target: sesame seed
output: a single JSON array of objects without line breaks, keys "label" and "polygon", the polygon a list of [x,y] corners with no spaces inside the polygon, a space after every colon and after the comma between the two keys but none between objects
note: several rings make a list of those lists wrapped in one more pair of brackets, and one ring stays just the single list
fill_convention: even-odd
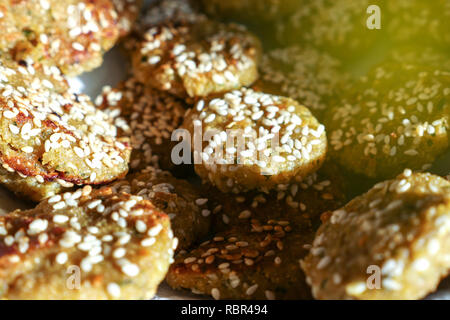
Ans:
[{"label": "sesame seed", "polygon": [[220,298],[220,293],[219,289],[215,288],[214,287],[211,291],[211,293],[212,297],[216,300],[219,300]]},{"label": "sesame seed", "polygon": [[61,253],[57,254],[56,258],[56,262],[59,264],[64,264],[68,261],[68,257],[67,253],[63,252],[59,252]]},{"label": "sesame seed", "polygon": [[[144,247],[148,247],[153,245],[156,241],[156,239],[152,237],[148,238],[146,238],[141,241],[141,245]],[[175,247],[176,249],[176,246]]]},{"label": "sesame seed", "polygon": [[66,203],[64,201],[60,201],[62,202],[59,202],[53,205],[53,209],[55,210],[59,210],[64,208],[66,207]]},{"label": "sesame seed", "polygon": [[136,220],[136,230],[141,233],[145,233],[147,230],[147,226],[142,220],[138,220],[137,222]]},{"label": "sesame seed", "polygon": [[137,276],[139,274],[140,270],[138,266],[134,264],[130,263],[125,263],[121,268],[122,272],[128,276],[133,277]]},{"label": "sesame seed", "polygon": [[121,294],[121,290],[119,285],[116,283],[112,282],[107,285],[107,291],[111,297],[115,298],[119,298]]},{"label": "sesame seed", "polygon": [[272,291],[268,290],[266,290],[265,293],[266,298],[269,300],[275,300],[275,295]]},{"label": "sesame seed", "polygon": [[163,228],[162,225],[159,224],[149,229],[148,230],[147,235],[151,236],[152,237],[156,237],[160,232]]},{"label": "sesame seed", "polygon": [[195,203],[199,206],[205,205],[208,201],[208,199],[204,198],[198,198],[200,199],[196,199],[195,202]]},{"label": "sesame seed", "polygon": [[85,49],[85,47],[81,44],[77,42],[73,42],[75,43],[72,43],[72,46],[75,50],[80,51],[84,51]]},{"label": "sesame seed", "polygon": [[249,296],[254,294],[258,288],[258,284],[255,284],[251,286],[246,290],[246,294],[249,295]]},{"label": "sesame seed", "polygon": [[53,222],[57,224],[62,224],[66,223],[69,219],[69,217],[65,215],[55,215],[53,218]]}]

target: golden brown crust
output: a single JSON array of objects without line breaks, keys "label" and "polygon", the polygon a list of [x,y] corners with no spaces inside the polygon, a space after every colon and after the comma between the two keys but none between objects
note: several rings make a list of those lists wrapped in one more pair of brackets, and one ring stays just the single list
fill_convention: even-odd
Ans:
[{"label": "golden brown crust", "polygon": [[450,110],[450,72],[432,65],[428,66],[416,64],[404,64],[388,60],[373,68],[366,76],[362,77],[353,85],[353,89],[343,93],[342,101],[329,109],[324,122],[327,126],[331,157],[349,170],[376,179],[391,179],[406,168],[417,170],[427,170],[436,158],[447,150],[449,143],[448,137]]},{"label": "golden brown crust", "polygon": [[[16,175],[7,186],[14,190],[17,186],[13,181],[31,177],[44,186],[41,193],[31,197],[37,201],[46,196],[44,188],[47,183],[58,182],[63,187],[71,187],[75,184],[99,184],[108,182],[124,176],[128,170],[128,163],[130,151],[129,140],[125,138],[116,138],[117,130],[108,116],[94,107],[87,96],[75,94],[65,88],[64,80],[52,76],[48,69],[25,64],[19,65],[3,59],[0,63],[0,112],[0,162],[5,170]],[[32,191],[20,190],[28,194]]]},{"label": "golden brown crust", "polygon": [[435,290],[441,279],[449,273],[450,267],[448,256],[450,245],[449,239],[450,197],[450,183],[441,177],[426,173],[413,173],[408,169],[395,179],[379,183],[365,194],[354,199],[341,209],[326,214],[322,217],[323,225],[319,228],[309,254],[302,263],[315,297],[319,299],[418,299]]},{"label": "golden brown crust", "polygon": [[113,46],[120,36],[128,32],[133,19],[137,14],[137,2],[125,0],[98,0],[94,2],[89,0],[45,0],[41,1],[29,0],[16,1],[8,0],[3,0],[0,4],[0,11],[3,15],[0,19],[0,29],[4,31],[0,37],[0,50],[10,52],[16,61],[30,58],[50,66],[59,66],[65,74],[76,75],[99,66],[102,61],[102,54]]},{"label": "golden brown crust", "polygon": [[252,192],[232,196],[222,194],[216,190],[209,190],[211,196],[214,236],[193,250],[179,253],[169,271],[167,279],[170,286],[176,289],[189,289],[195,293],[209,294],[218,299],[311,299],[310,290],[306,284],[304,275],[300,268],[299,260],[304,258],[312,241],[314,230],[318,222],[319,215],[326,210],[333,210],[343,203],[342,181],[336,175],[335,166],[325,163],[325,168],[319,173],[290,185],[278,185],[279,189],[267,194]]},{"label": "golden brown crust", "polygon": [[127,176],[125,180],[121,180],[113,183],[112,187],[117,190],[141,196],[145,199],[150,200],[155,207],[169,216],[171,220],[171,226],[174,234],[178,239],[179,244],[176,250],[187,249],[205,238],[210,230],[212,214],[210,208],[210,202],[208,198],[204,196],[205,192],[193,184],[185,180],[174,178],[169,172],[150,167]]},{"label": "golden brown crust", "polygon": [[[305,177],[319,169],[325,159],[327,144],[325,129],[306,107],[289,98],[258,92],[251,89],[243,88],[219,96],[201,100],[186,115],[183,127],[189,131],[193,141],[195,170],[203,180],[215,185],[220,191],[236,193],[256,189],[267,191],[276,187],[277,184],[286,184],[298,178]],[[203,149],[199,151],[197,138],[201,133],[203,138]]]},{"label": "golden brown crust", "polygon": [[136,78],[154,88],[165,91],[183,98],[189,97],[206,96],[213,93],[224,92],[252,84],[258,77],[257,65],[259,61],[261,46],[259,40],[242,26],[221,24],[204,18],[200,18],[194,22],[176,21],[169,23],[156,25],[144,30],[140,36],[132,56],[133,70]]},{"label": "golden brown crust", "polygon": [[117,22],[116,21],[119,31],[120,37],[124,37],[129,34],[132,30],[134,26],[135,21],[136,21],[140,14],[140,10],[142,6],[143,0],[111,0],[114,6],[116,12]]},{"label": "golden brown crust", "polygon": [[74,192],[52,197],[38,205],[35,209],[24,211],[17,210],[0,218],[0,297],[10,299],[125,299],[152,298],[158,285],[163,279],[173,254],[174,241],[170,227],[169,217],[157,210],[149,201],[123,193],[117,194],[107,187],[94,191],[88,186]]},{"label": "golden brown crust", "polygon": [[148,166],[160,167],[165,170],[171,170],[181,174],[185,168],[183,165],[176,166],[172,160],[171,153],[176,142],[172,142],[172,133],[182,124],[188,103],[171,95],[166,92],[153,89],[146,86],[134,78],[130,78],[113,89],[109,86],[104,88],[101,96],[96,99],[97,106],[114,119],[114,123],[119,130],[119,136],[130,138],[132,150],[130,162],[130,170],[137,171],[144,169]]}]

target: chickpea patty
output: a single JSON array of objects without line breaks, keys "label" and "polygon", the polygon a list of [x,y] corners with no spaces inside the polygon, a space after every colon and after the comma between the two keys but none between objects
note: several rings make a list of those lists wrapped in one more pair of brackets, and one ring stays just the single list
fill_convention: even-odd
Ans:
[{"label": "chickpea patty", "polygon": [[320,168],[325,158],[327,146],[325,127],[318,122],[307,108],[289,98],[257,92],[251,89],[245,88],[230,92],[218,97],[199,101],[187,114],[183,127],[189,130],[196,146],[196,135],[202,132],[205,143],[202,152],[194,149],[195,170],[203,180],[211,183],[224,192],[236,192],[254,189],[270,190],[278,184],[288,183],[298,177],[305,177]]},{"label": "chickpea patty", "polygon": [[361,78],[354,86],[355,92],[344,96],[341,103],[330,108],[325,121],[328,131],[331,156],[350,170],[377,179],[392,178],[405,168],[418,169],[427,169],[432,162],[448,148],[448,134],[450,110],[450,75],[448,71],[420,65],[402,64],[395,62],[386,62],[372,69],[367,76]]},{"label": "chickpea patty", "polygon": [[133,20],[137,17],[140,1],[120,0],[29,0],[16,1],[8,0],[0,0],[0,7],[0,51],[8,52],[18,61],[30,58],[37,62],[44,63],[49,66],[58,66],[65,74],[76,75],[93,69],[101,65],[103,53],[111,48],[117,41],[121,35],[125,35],[130,30]]},{"label": "chickpea patty", "polygon": [[305,257],[310,246],[319,215],[324,211],[337,209],[343,202],[342,185],[333,166],[329,166],[330,172],[321,170],[320,174],[314,174],[307,178],[290,185],[280,185],[278,190],[272,191],[269,195],[255,192],[236,195],[221,195],[216,190],[211,190],[211,199],[216,205],[213,211],[215,235],[192,251],[180,252],[170,269],[167,278],[169,285],[176,289],[189,289],[196,293],[211,295],[216,299],[311,299],[310,290],[306,284],[304,274],[300,268],[299,260]]},{"label": "chickpea patty", "polygon": [[[314,297],[320,299],[418,299],[435,290],[441,279],[449,273],[450,269],[449,257],[450,241],[450,183],[441,177],[426,173],[413,173],[408,169],[394,179],[379,183],[365,194],[354,199],[341,209],[323,215],[323,224],[318,231],[309,254],[301,264],[308,277],[308,282],[312,287]],[[369,272],[370,267],[378,268],[381,284],[379,288],[370,290],[368,284]]]},{"label": "chickpea patty", "polygon": [[134,172],[144,169],[149,165],[167,170],[178,169],[171,158],[172,147],[177,143],[171,141],[173,131],[181,126],[188,105],[183,101],[165,92],[146,87],[133,77],[119,84],[117,88],[105,87],[101,96],[96,99],[97,106],[115,119],[114,123],[119,129],[119,136],[130,137],[132,150],[130,163],[130,167]]},{"label": "chickpea patty", "polygon": [[149,202],[139,197],[126,194],[115,194],[108,186],[93,192],[91,187],[87,186],[74,192],[52,197],[39,204],[35,209],[24,211],[18,210],[0,217],[0,297],[8,299],[147,299],[152,298],[159,284],[163,280],[173,255],[173,247],[177,244],[171,233],[169,218],[160,212]]},{"label": "chickpea patty", "polygon": [[205,19],[198,19],[195,23],[175,22],[153,26],[143,33],[135,51],[132,56],[133,71],[137,78],[148,86],[165,91],[183,98],[188,97],[206,96],[213,93],[228,91],[252,84],[258,77],[257,67],[260,54],[260,43],[257,38],[240,26],[234,25],[227,25]]},{"label": "chickpea patty", "polygon": [[25,195],[36,202],[59,191],[59,187],[53,184],[54,191],[48,192],[48,184],[57,183],[63,188],[84,184],[99,184],[109,182],[127,174],[130,151],[128,139],[116,139],[117,130],[110,117],[94,107],[87,96],[75,94],[65,88],[63,79],[54,77],[48,68],[35,68],[31,65],[19,65],[5,60],[0,62],[0,161],[3,169],[12,174],[1,180],[9,189]]}]

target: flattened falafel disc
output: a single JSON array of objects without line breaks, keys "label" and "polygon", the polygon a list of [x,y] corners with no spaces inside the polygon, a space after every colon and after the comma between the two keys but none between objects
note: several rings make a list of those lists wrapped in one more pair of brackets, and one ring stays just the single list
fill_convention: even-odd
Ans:
[{"label": "flattened falafel disc", "polygon": [[263,54],[260,66],[260,77],[253,87],[257,90],[265,92],[289,97],[307,106],[316,117],[322,119],[324,111],[332,104],[333,99],[337,98],[341,88],[348,82],[349,76],[342,68],[342,64],[340,61],[326,53],[312,47],[296,46],[290,46],[290,47],[275,49]]},{"label": "flattened falafel disc", "polygon": [[171,231],[169,218],[141,197],[114,193],[107,187],[92,191],[90,185],[76,191],[52,197],[42,202],[34,209],[26,211],[15,211],[0,217],[0,298],[12,299],[148,299],[153,297],[159,284],[163,279],[171,261],[176,243]]},{"label": "flattened falafel disc", "polygon": [[394,179],[379,183],[365,194],[354,199],[341,209],[323,215],[323,224],[317,232],[309,254],[301,264],[308,277],[307,281],[312,287],[314,298],[322,299],[419,299],[435,290],[439,283],[450,271],[450,182],[440,177],[426,173],[413,173],[408,169]]},{"label": "flattened falafel disc", "polygon": [[103,54],[115,44],[119,38],[129,32],[132,24],[139,12],[139,5],[141,1],[119,0],[99,0],[95,1],[87,0],[24,0],[20,1],[0,0],[0,7],[0,51],[7,52],[17,61],[30,58],[37,62],[52,66],[58,66],[65,74],[76,75],[93,69],[101,65]]},{"label": "flattened falafel disc", "polygon": [[116,138],[117,130],[109,116],[95,108],[87,96],[74,94],[65,87],[64,79],[52,77],[52,68],[19,65],[3,59],[0,63],[0,125],[1,131],[0,140],[1,182],[13,191],[37,201],[59,192],[64,188],[84,184],[100,184],[112,181],[127,174],[130,153],[129,140]]},{"label": "flattened falafel disc", "polygon": [[337,209],[344,201],[342,186],[333,164],[329,168],[291,185],[279,185],[279,190],[273,190],[269,195],[259,192],[252,192],[236,195],[222,195],[215,190],[211,190],[210,201],[214,202],[213,216],[214,220],[214,236],[193,250],[182,252],[176,256],[175,261],[169,270],[167,280],[170,286],[176,289],[189,289],[194,293],[211,295],[216,299],[311,299],[311,292],[305,281],[305,276],[300,267],[299,260],[305,257],[310,246],[319,215],[324,211]]},{"label": "flattened falafel disc", "polygon": [[132,56],[133,71],[137,79],[154,88],[165,91],[183,98],[190,97],[205,96],[215,93],[228,91],[252,84],[258,77],[258,64],[261,48],[259,40],[242,26],[231,24],[224,24],[205,19],[199,19],[194,22],[175,22],[156,25],[144,31]]},{"label": "flattened falafel disc", "polygon": [[130,138],[132,150],[130,164],[130,170],[137,171],[144,169],[148,166],[159,167],[166,170],[171,170],[181,174],[184,167],[175,165],[171,157],[172,148],[177,144],[171,141],[172,133],[182,124],[186,110],[188,106],[186,102],[163,91],[159,91],[146,86],[134,78],[130,78],[113,89],[108,86],[104,88],[102,94],[96,100],[96,105],[114,119],[114,123],[117,127],[119,136]]},{"label": "flattened falafel disc", "polygon": [[[217,97],[201,100],[187,114],[183,125],[191,134],[193,138],[195,170],[203,180],[214,185],[223,192],[239,192],[253,189],[270,190],[278,184],[286,184],[298,177],[305,177],[318,170],[324,161],[327,148],[325,128],[317,120],[306,107],[289,98],[259,92],[246,88],[242,88]],[[196,137],[201,134],[203,138],[203,149],[199,150]]]},{"label": "flattened falafel disc", "polygon": [[354,86],[354,91],[343,94],[342,102],[330,108],[324,121],[327,126],[331,157],[351,171],[379,179],[394,177],[406,168],[416,169],[427,169],[437,157],[445,152],[449,145],[448,135],[450,116],[450,72],[433,66],[413,65],[387,61],[373,68],[367,76],[361,78]]}]

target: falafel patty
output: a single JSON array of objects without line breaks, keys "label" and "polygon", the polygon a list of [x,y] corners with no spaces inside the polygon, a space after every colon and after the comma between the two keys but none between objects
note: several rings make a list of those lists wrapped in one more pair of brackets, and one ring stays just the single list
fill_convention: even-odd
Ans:
[{"label": "falafel patty", "polygon": [[[439,283],[450,271],[450,182],[440,177],[426,173],[413,173],[408,169],[394,179],[379,183],[365,194],[354,199],[342,208],[323,215],[323,224],[316,233],[314,242],[309,254],[301,264],[308,277],[307,281],[312,287],[314,297],[318,299],[418,299],[435,290]],[[379,285],[370,275],[377,269]]]},{"label": "falafel patty", "polygon": [[92,0],[23,0],[19,1],[1,0],[0,5],[0,51],[7,52],[17,61],[30,58],[37,62],[59,67],[65,74],[74,75],[94,69],[101,64],[103,54],[113,46],[121,36],[125,35],[130,30],[133,20],[138,16],[140,0]]},{"label": "falafel patty", "polygon": [[[236,193],[253,189],[268,190],[273,189],[278,184],[286,184],[298,177],[305,177],[319,169],[325,159],[327,144],[325,129],[310,112],[308,108],[289,98],[258,92],[247,88],[243,88],[215,97],[199,100],[193,109],[189,110],[183,125],[193,136],[195,170],[202,179],[216,186],[220,191]],[[203,138],[203,148],[199,151],[197,137],[201,133]]]},{"label": "falafel patty", "polygon": [[307,106],[315,116],[321,119],[325,110],[332,104],[333,99],[337,98],[341,88],[348,82],[349,78],[348,74],[342,69],[342,64],[340,61],[326,53],[312,47],[296,46],[290,46],[290,47],[275,49],[268,52],[263,55],[260,66],[260,79],[255,83],[254,88],[263,92],[286,96],[291,98]]},{"label": "falafel patty", "polygon": [[261,45],[258,39],[243,27],[233,24],[224,24],[200,17],[196,22],[176,21],[156,25],[144,30],[132,55],[133,72],[137,79],[149,86],[178,96],[182,98],[204,96],[215,93],[228,91],[252,84],[258,77],[258,65],[261,49]]},{"label": "falafel patty", "polygon": [[108,86],[103,89],[103,94],[96,99],[96,105],[106,113],[115,119],[114,124],[119,128],[119,136],[130,137],[132,150],[130,164],[130,170],[137,171],[144,169],[148,166],[159,167],[166,170],[182,171],[182,166],[177,166],[172,160],[171,152],[176,143],[172,141],[172,135],[174,130],[181,126],[188,105],[184,101],[165,92],[149,88],[134,78],[131,78],[119,84],[114,90]]},{"label": "falafel patty", "polygon": [[129,140],[125,138],[116,138],[117,130],[109,116],[94,107],[87,96],[74,94],[65,85],[64,79],[51,73],[52,68],[40,67],[35,68],[30,64],[19,65],[7,60],[0,60],[0,160],[2,167],[1,181],[6,187],[35,201],[39,201],[66,188],[84,184],[102,184],[124,176],[127,172],[130,153]]},{"label": "falafel patty", "polygon": [[244,222],[254,218],[260,220],[289,218],[291,222],[298,225],[297,218],[303,221],[307,218],[311,220],[314,228],[318,228],[320,221],[320,214],[326,211],[333,210],[344,204],[346,199],[346,179],[341,175],[338,167],[328,159],[318,171],[304,178],[298,177],[288,184],[280,184],[268,193],[255,190],[243,193],[225,195],[216,189],[209,189],[207,194],[213,214],[212,228],[213,232],[221,232],[237,226]]},{"label": "falafel patty", "polygon": [[163,279],[173,256],[173,251],[176,241],[171,234],[169,218],[142,197],[113,193],[111,188],[106,187],[93,191],[89,185],[74,192],[55,196],[40,203],[35,209],[24,211],[18,210],[0,217],[0,297],[8,299],[148,299],[153,297],[159,284]]},{"label": "falafel patty", "polygon": [[433,161],[447,150],[449,143],[448,135],[450,116],[450,72],[435,67],[386,61],[375,67],[365,76],[358,80],[352,88],[356,91],[344,92],[341,104],[332,106],[328,111],[324,121],[328,131],[331,157],[349,170],[373,178],[380,179],[393,178],[407,167],[416,170],[429,168]]},{"label": "falafel patty", "polygon": [[215,190],[210,190],[210,199],[214,204],[213,214],[215,235],[194,250],[182,252],[177,256],[167,275],[167,284],[176,289],[189,289],[194,293],[211,295],[216,299],[311,299],[311,292],[306,284],[304,274],[300,268],[299,260],[304,258],[312,241],[319,215],[324,211],[337,209],[344,201],[342,183],[336,175],[336,171],[330,167],[330,172],[323,171],[290,185],[280,185],[278,190],[272,191],[269,195],[262,193],[252,192],[236,195],[222,195]]}]

